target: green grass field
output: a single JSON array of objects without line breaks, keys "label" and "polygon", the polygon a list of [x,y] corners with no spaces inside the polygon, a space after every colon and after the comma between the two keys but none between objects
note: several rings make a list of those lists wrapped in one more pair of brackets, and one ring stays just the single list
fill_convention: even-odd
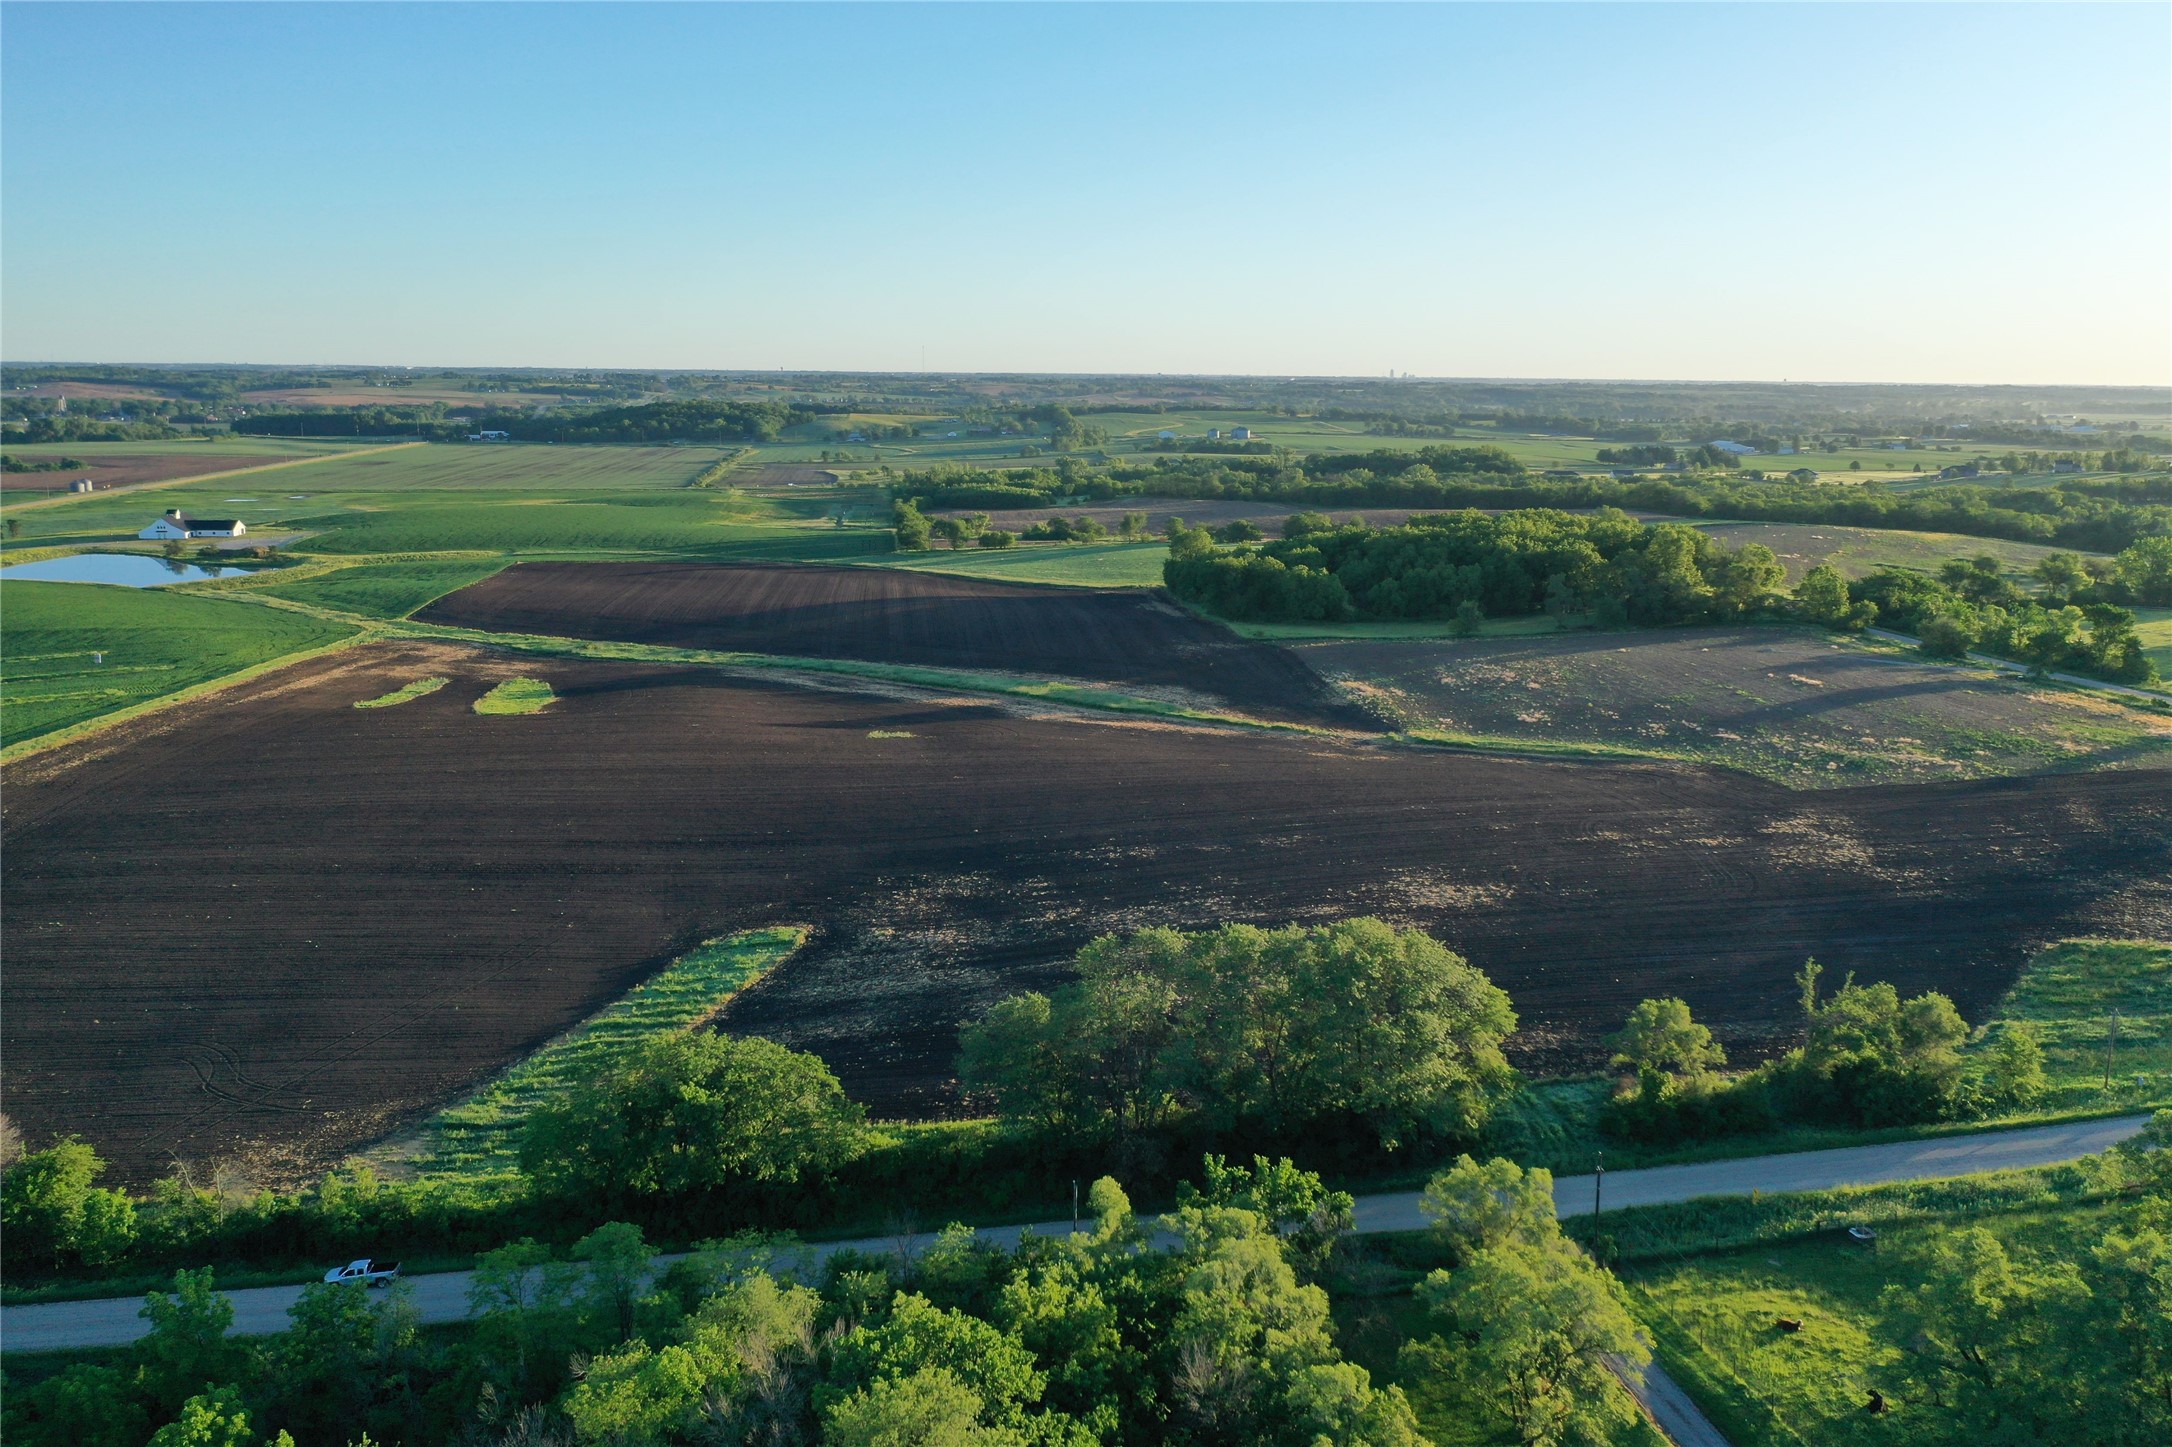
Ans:
[{"label": "green grass field", "polygon": [[526,1057],[470,1096],[429,1118],[415,1141],[387,1149],[384,1160],[406,1159],[421,1175],[492,1175],[511,1171],[517,1164],[519,1133],[531,1111],[575,1084],[620,1065],[654,1038],[691,1029],[714,1015],[732,996],[792,954],[805,940],[805,930],[780,926],[704,942],[564,1036]]},{"label": "green grass field", "polygon": [[358,565],[291,582],[252,587],[249,591],[334,610],[387,619],[403,617],[439,597],[492,575],[512,561],[507,557],[467,559],[413,560]]},{"label": "green grass field", "polygon": [[2060,942],[2036,956],[1995,1011],[1995,1022],[2025,1021],[2034,1026],[2042,1040],[2052,1089],[2044,1107],[2069,1110],[2126,1106],[2137,1108],[2172,1105],[2172,944],[2145,941],[2077,940]]},{"label": "green grass field", "polygon": [[333,622],[235,600],[148,589],[73,583],[0,581],[0,745],[9,745],[156,699],[289,654],[326,645],[352,635],[355,630]]},{"label": "green grass field", "polygon": [[[1958,1210],[1929,1219],[1881,1225],[1874,1250],[1851,1243],[1836,1227],[1794,1242],[1629,1269],[1624,1273],[1637,1313],[1656,1338],[1656,1357],[1696,1399],[1735,1447],[1845,1447],[1949,1440],[1932,1407],[1900,1403],[1880,1418],[1863,1411],[1871,1388],[1892,1394],[1903,1343],[1881,1297],[1889,1286],[1905,1285],[1918,1270],[1920,1255],[1938,1234],[1963,1224],[1987,1228],[2013,1253],[2059,1261],[2083,1255],[2110,1231],[2135,1228],[2144,1207],[2138,1199],[2114,1202],[2075,1203],[2014,1212]],[[1796,1333],[1777,1329],[1781,1316],[1803,1323]]]},{"label": "green grass field", "polygon": [[1019,544],[1004,550],[944,549],[921,553],[891,553],[870,561],[877,565],[997,580],[1090,587],[1160,587],[1162,580],[1162,566],[1167,556],[1166,544],[1158,542],[1143,544]]},{"label": "green grass field", "polygon": [[2148,655],[2156,664],[2159,674],[2166,679],[2172,679],[2172,608],[2142,608],[2135,610],[2138,622],[2137,631]]}]

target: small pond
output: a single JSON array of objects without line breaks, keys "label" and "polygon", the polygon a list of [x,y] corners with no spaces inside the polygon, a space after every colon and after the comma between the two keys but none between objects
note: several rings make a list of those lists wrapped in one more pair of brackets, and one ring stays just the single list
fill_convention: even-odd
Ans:
[{"label": "small pond", "polygon": [[0,580],[85,582],[140,587],[152,587],[247,575],[251,569],[220,566],[207,567],[158,557],[130,554],[77,554],[0,568]]}]

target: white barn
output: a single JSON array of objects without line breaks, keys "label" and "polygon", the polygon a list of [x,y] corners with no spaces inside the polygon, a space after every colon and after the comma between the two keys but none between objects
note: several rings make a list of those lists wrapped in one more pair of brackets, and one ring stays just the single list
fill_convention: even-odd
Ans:
[{"label": "white barn", "polygon": [[212,519],[194,518],[175,508],[170,510],[137,534],[140,540],[179,540],[201,537],[240,537],[246,534],[246,524],[239,519]]}]

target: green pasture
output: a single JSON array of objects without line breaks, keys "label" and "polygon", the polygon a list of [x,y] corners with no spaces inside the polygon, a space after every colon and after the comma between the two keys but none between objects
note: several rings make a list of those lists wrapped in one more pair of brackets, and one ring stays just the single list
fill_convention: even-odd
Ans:
[{"label": "green pasture", "polygon": [[290,582],[251,587],[249,591],[308,605],[377,618],[401,618],[440,597],[488,577],[509,564],[509,557],[418,559],[358,564]]},{"label": "green pasture", "polygon": [[477,1176],[507,1173],[516,1168],[520,1131],[532,1110],[578,1083],[623,1064],[654,1038],[694,1028],[716,1014],[735,994],[795,952],[807,937],[804,928],[786,925],[706,941],[563,1036],[540,1048],[458,1103],[441,1110],[422,1125],[416,1139],[379,1150],[380,1161],[407,1161],[423,1176]]},{"label": "green pasture", "polygon": [[2051,946],[2033,959],[2000,1004],[1987,1031],[1994,1034],[2018,1021],[2031,1025],[2042,1039],[2051,1091],[2044,1108],[2075,1110],[2172,1105],[2172,944],[2129,940],[2070,940]]},{"label": "green pasture", "polygon": [[2156,664],[2160,675],[2172,679],[2172,608],[2141,608],[2135,610],[2138,622],[2136,630],[2142,641],[2148,655]]},{"label": "green pasture", "polygon": [[353,635],[353,628],[302,614],[211,596],[83,583],[0,581],[0,745],[12,744],[172,694],[281,657],[330,644]]},{"label": "green pasture", "polygon": [[[2082,1258],[2110,1232],[2135,1229],[2145,1207],[2131,1200],[2069,1203],[2013,1212],[1956,1209],[1952,1214],[1882,1225],[1874,1248],[1854,1244],[1836,1225],[1802,1240],[1631,1268],[1624,1272],[1636,1313],[1655,1337],[1655,1357],[1693,1396],[1735,1447],[1845,1447],[1949,1441],[1949,1429],[1933,1404],[1902,1402],[1894,1388],[1904,1343],[1883,1295],[1920,1277],[1923,1254],[1939,1234],[1966,1225],[1987,1228],[2014,1254],[2052,1262]],[[1880,1417],[1863,1410],[1871,1389],[1885,1391],[1893,1408]],[[1783,1317],[1803,1323],[1799,1331],[1785,1332],[1775,1324]]]},{"label": "green pasture", "polygon": [[1159,587],[1162,581],[1162,566],[1167,556],[1166,544],[1158,541],[1144,544],[1018,544],[1005,550],[943,549],[920,553],[891,553],[870,561],[872,565],[1007,581],[1093,587]]}]

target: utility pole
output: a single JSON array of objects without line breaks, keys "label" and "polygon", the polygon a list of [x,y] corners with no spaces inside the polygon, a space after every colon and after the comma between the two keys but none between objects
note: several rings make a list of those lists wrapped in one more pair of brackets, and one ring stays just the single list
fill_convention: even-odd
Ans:
[{"label": "utility pole", "polygon": [[1603,1162],[1603,1151],[1595,1152],[1594,1187],[1594,1201],[1592,1237],[1593,1248],[1596,1253],[1599,1241],[1604,1169]]},{"label": "utility pole", "polygon": [[1072,1223],[1071,1230],[1073,1235],[1078,1234],[1080,1229],[1079,1214],[1079,1183],[1074,1177],[1072,1193]]},{"label": "utility pole", "polygon": [[2104,1078],[2104,1089],[2108,1092],[2111,1088],[2119,1025],[2119,1013],[2116,1009],[2111,1012],[2109,1023]]}]

